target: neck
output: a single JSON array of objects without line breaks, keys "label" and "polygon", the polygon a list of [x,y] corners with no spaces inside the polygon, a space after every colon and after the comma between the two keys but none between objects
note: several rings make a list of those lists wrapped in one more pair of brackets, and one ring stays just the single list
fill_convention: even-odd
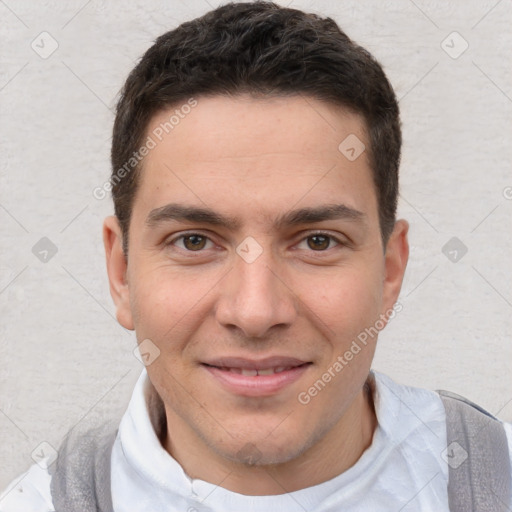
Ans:
[{"label": "neck", "polygon": [[368,380],[337,424],[318,442],[298,457],[285,463],[265,466],[252,466],[235,463],[213,452],[193,435],[175,427],[181,420],[166,408],[168,426],[162,440],[162,445],[180,464],[189,477],[202,480],[219,485],[225,489],[242,494],[255,496],[284,494],[323,483],[339,475],[354,465],[371,443],[377,425],[377,421],[372,396],[373,384]]}]

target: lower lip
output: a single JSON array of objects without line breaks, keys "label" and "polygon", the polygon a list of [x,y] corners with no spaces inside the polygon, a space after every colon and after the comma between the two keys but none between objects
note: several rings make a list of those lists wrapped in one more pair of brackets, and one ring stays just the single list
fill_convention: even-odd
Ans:
[{"label": "lower lip", "polygon": [[299,379],[308,369],[311,364],[304,364],[304,365],[270,375],[266,375],[248,376],[205,365],[202,365],[213,377],[219,381],[222,386],[232,393],[244,396],[257,397],[272,395],[277,393]]}]

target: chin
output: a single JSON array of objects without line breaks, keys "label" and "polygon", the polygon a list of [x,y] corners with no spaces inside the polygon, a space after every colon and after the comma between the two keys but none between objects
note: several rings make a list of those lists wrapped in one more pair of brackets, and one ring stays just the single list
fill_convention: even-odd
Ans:
[{"label": "chin", "polygon": [[293,447],[288,444],[279,447],[273,446],[269,446],[265,443],[260,442],[256,444],[248,442],[242,448],[235,452],[231,452],[228,457],[235,462],[247,466],[262,467],[283,464],[295,459],[305,451],[306,447],[297,446]]},{"label": "chin", "polygon": [[278,438],[273,437],[271,432],[267,437],[262,436],[261,432],[251,435],[240,436],[237,440],[233,439],[226,445],[213,444],[209,446],[222,457],[243,465],[248,466],[260,467],[283,464],[295,459],[301,455],[314,443],[314,439],[303,439],[294,432],[289,430]]}]

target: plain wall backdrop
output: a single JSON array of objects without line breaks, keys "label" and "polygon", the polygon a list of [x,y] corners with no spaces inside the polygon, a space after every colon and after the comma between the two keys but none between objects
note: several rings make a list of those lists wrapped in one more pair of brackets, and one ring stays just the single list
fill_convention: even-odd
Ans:
[{"label": "plain wall backdrop", "polygon": [[[0,367],[0,488],[33,463],[39,451],[58,446],[67,431],[81,421],[93,421],[124,410],[142,366],[134,355],[135,335],[118,326],[108,288],[101,235],[102,219],[113,211],[110,197],[95,199],[92,191],[109,180],[109,154],[116,97],[130,69],[158,35],[223,3],[217,0],[133,2],[90,0],[36,2],[5,0],[0,1],[1,64],[0,69]],[[512,421],[512,345],[511,341],[512,295],[512,132],[512,6],[510,0],[435,1],[415,0],[327,1],[287,0],[279,3],[333,17],[348,34],[380,60],[400,99],[404,138],[399,216],[410,220],[411,255],[400,300],[403,309],[380,335],[374,367],[397,381],[431,389],[447,389],[467,396],[504,420]]]}]

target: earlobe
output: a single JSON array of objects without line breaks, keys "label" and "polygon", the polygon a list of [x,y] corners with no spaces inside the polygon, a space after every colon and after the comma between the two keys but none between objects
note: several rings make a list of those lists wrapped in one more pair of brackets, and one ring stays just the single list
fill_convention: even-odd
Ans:
[{"label": "earlobe", "polygon": [[111,216],[105,219],[103,226],[103,238],[105,250],[107,270],[109,281],[111,295],[114,301],[116,308],[116,316],[119,323],[127,329],[133,330],[134,328],[130,305],[130,301],[129,286],[127,280],[127,263],[125,255],[123,251],[123,238],[117,217]]},{"label": "earlobe", "polygon": [[398,299],[400,292],[409,256],[409,246],[407,237],[409,226],[406,220],[398,220],[390,237],[386,246],[385,263],[385,271],[383,295],[383,312],[390,311]]}]

